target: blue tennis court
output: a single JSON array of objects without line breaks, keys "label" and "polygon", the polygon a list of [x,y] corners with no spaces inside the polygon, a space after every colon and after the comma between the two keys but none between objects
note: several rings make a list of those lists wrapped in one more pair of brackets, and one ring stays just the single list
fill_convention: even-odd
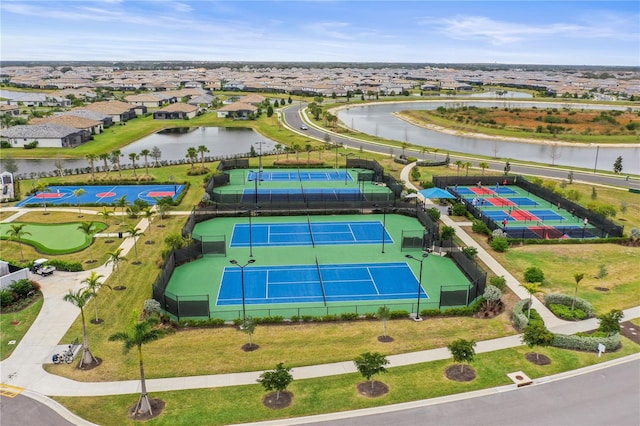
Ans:
[{"label": "blue tennis court", "polygon": [[509,227],[504,230],[510,238],[521,238],[544,239],[556,239],[579,238],[586,239],[597,238],[597,235],[592,232],[592,230],[587,228],[573,225],[567,226],[542,226],[520,227]]},{"label": "blue tennis court", "polygon": [[488,187],[484,187],[480,188],[476,187],[458,187],[457,191],[460,195],[465,196],[488,195],[513,195],[518,193],[514,190],[506,186],[493,187],[495,188]]},{"label": "blue tennis court", "polygon": [[[29,204],[34,204],[41,205],[44,201],[47,205],[70,204],[76,205],[79,201],[81,205],[88,204],[111,204],[123,196],[126,196],[127,204],[132,204],[137,199],[141,199],[153,206],[156,202],[155,198],[171,197],[174,201],[185,188],[185,185],[175,185],[127,185],[105,186],[49,186],[46,191],[37,193],[20,202],[15,206],[20,207]],[[78,198],[73,194],[76,189],[82,189],[86,192]]]},{"label": "blue tennis court", "polygon": [[247,181],[255,181],[256,179],[262,181],[287,182],[291,181],[314,182],[337,181],[353,181],[352,177],[348,172],[342,171],[278,171],[274,172],[268,171],[264,171],[260,172],[249,172],[247,175]]},{"label": "blue tennis court", "polygon": [[364,221],[360,222],[310,222],[276,223],[242,224],[234,224],[230,247],[267,246],[300,246],[323,245],[362,244],[381,244],[383,232],[385,243],[393,244],[393,240],[380,221]]},{"label": "blue tennis court", "polygon": [[[244,296],[245,304],[269,304],[286,303],[335,302],[369,300],[373,301],[417,298],[418,280],[408,265],[402,261],[394,263],[364,264],[345,264],[274,266],[257,267],[253,266],[244,268]],[[242,305],[242,270],[237,267],[225,267],[216,305]],[[426,292],[420,287],[421,298],[428,299]]]},{"label": "blue tennis court", "polygon": [[[363,201],[367,199],[358,188],[332,188],[328,189],[322,188],[305,188],[301,189],[285,188],[280,188],[276,189],[258,189],[257,194],[257,202],[287,202],[296,201],[300,202],[313,201]],[[256,201],[256,194],[255,189],[244,189],[241,199],[241,203],[248,203]]]}]

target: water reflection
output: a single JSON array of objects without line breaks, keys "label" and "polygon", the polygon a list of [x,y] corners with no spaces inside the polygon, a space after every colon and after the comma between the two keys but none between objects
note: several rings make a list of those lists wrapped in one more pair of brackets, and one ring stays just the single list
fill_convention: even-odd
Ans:
[{"label": "water reflection", "polygon": [[555,108],[610,109],[624,110],[628,107],[620,107],[563,103],[534,103],[503,100],[498,102],[492,101],[457,101],[412,102],[389,104],[366,105],[338,111],[338,118],[349,126],[359,131],[384,138],[400,141],[404,141],[421,146],[500,158],[505,158],[559,165],[589,168],[597,167],[601,170],[611,170],[614,162],[619,155],[623,157],[624,172],[636,174],[640,173],[640,147],[610,147],[603,145],[599,146],[594,144],[579,146],[548,145],[507,140],[496,140],[485,138],[457,136],[426,129],[411,124],[394,116],[393,113],[405,110],[433,110],[440,106],[451,107],[473,106],[509,108],[530,108],[534,105],[539,108],[555,107]]}]

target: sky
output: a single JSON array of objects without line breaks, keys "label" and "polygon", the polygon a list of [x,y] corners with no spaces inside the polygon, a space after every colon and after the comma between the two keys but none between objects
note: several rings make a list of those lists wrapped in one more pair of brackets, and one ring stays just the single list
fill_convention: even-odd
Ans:
[{"label": "sky", "polygon": [[116,61],[155,60],[213,61],[471,63],[640,66],[640,2],[634,1],[332,1],[150,0],[141,1],[113,0],[88,1],[78,0],[1,0],[0,5],[0,60],[5,61],[49,61],[94,60]]}]

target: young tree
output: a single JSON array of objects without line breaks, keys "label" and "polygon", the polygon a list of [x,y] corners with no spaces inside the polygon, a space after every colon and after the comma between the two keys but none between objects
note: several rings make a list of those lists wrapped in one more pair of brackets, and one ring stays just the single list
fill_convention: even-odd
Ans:
[{"label": "young tree", "polygon": [[138,154],[136,153],[131,153],[128,155],[130,160],[132,161],[133,173],[133,177],[136,177],[136,160],[138,160],[140,158]]},{"label": "young tree", "polygon": [[357,357],[354,361],[354,363],[357,369],[364,378],[371,383],[372,390],[374,386],[373,376],[382,373],[388,373],[384,366],[389,364],[389,362],[385,356],[376,352],[372,353],[370,352],[366,352]]},{"label": "young tree", "polygon": [[109,337],[109,341],[120,341],[124,342],[123,351],[126,355],[135,346],[138,351],[139,366],[141,382],[141,394],[135,408],[134,412],[147,413],[152,413],[151,405],[148,396],[145,377],[142,346],[148,344],[161,338],[165,334],[162,330],[154,327],[158,322],[157,317],[151,317],[140,322],[138,312],[134,311],[132,321],[128,330],[116,333]]},{"label": "young tree", "polygon": [[151,150],[151,156],[154,160],[154,167],[159,167],[160,165],[160,161],[162,154],[161,150],[156,146],[153,146]]},{"label": "young tree", "polygon": [[73,193],[77,200],[78,213],[78,217],[82,217],[82,214],[80,204],[80,199],[86,192],[83,188],[79,188],[75,190],[74,189]]},{"label": "young tree", "polygon": [[83,353],[78,367],[81,368],[85,365],[92,365],[97,363],[97,360],[90,351],[84,311],[85,306],[92,295],[91,291],[86,288],[75,290],[70,290],[63,298],[63,300],[71,303],[80,309],[83,334]]},{"label": "young tree", "polygon": [[195,162],[197,158],[197,152],[196,148],[192,147],[188,147],[186,156],[189,160],[191,164],[191,169],[194,170],[195,166]]},{"label": "young tree", "polygon": [[571,311],[573,314],[575,302],[577,296],[578,286],[580,282],[584,277],[584,273],[576,273],[573,275],[575,282],[574,296],[573,298],[571,306]]},{"label": "young tree", "polygon": [[377,314],[378,318],[382,321],[383,325],[383,337],[387,339],[387,325],[388,321],[390,318],[390,309],[386,305],[384,306],[380,306],[377,312]]},{"label": "young tree", "polygon": [[469,363],[473,362],[475,355],[475,350],[476,342],[472,340],[458,339],[446,346],[451,353],[455,363],[460,363],[460,371],[463,372],[464,370],[464,363]]},{"label": "young tree", "polygon": [[257,381],[263,386],[266,391],[276,391],[276,400],[278,400],[281,392],[286,390],[286,389],[293,380],[293,377],[290,372],[292,368],[284,367],[284,363],[277,364],[275,370],[263,372]]},{"label": "young tree", "polygon": [[156,213],[155,212],[151,207],[145,207],[140,214],[140,216],[148,220],[148,227],[149,237],[151,237],[152,225],[152,221]]},{"label": "young tree", "polygon": [[134,245],[135,256],[136,260],[132,263],[135,264],[139,264],[138,258],[137,245],[137,241],[139,237],[144,236],[144,234],[139,227],[134,226],[136,225],[131,225],[126,228],[127,237],[133,239]]},{"label": "young tree", "polygon": [[112,263],[112,271],[115,271],[118,285],[120,285],[119,272],[119,267],[120,263],[128,261],[126,257],[122,256],[123,249],[120,247],[115,250],[106,254],[110,257],[109,258],[106,263],[107,264]]},{"label": "young tree", "polygon": [[[78,229],[87,236],[87,237],[90,241],[89,246],[90,248],[93,241],[93,236],[95,232],[94,223],[91,221],[84,221],[79,224],[77,228]],[[87,263],[93,263],[96,261],[90,257],[91,258],[87,259]]]},{"label": "young tree", "polygon": [[615,161],[613,165],[613,169],[614,173],[619,174],[621,173],[623,169],[623,165],[622,164],[623,158],[622,156],[618,156]]},{"label": "young tree", "polygon": [[127,202],[126,195],[123,195],[123,196],[117,199],[116,199],[114,203],[116,207],[120,207],[121,209],[121,218],[122,216],[121,226],[124,226],[125,222],[125,210],[127,206]]},{"label": "young tree", "polygon": [[534,283],[526,283],[528,284],[523,284],[521,285],[525,288],[529,295],[529,299],[528,310],[527,318],[530,319],[530,315],[532,304],[532,299],[534,294],[540,291],[539,286],[538,284]]},{"label": "young tree", "polygon": [[22,246],[22,237],[26,235],[31,235],[30,232],[24,230],[25,224],[10,224],[11,228],[5,233],[9,235],[10,239],[17,241],[20,249],[21,260],[24,258]]},{"label": "young tree", "polygon": [[[543,322],[536,321],[527,325],[523,331],[522,338],[523,343],[527,344],[531,348],[538,346],[548,346],[552,343],[554,336],[546,327]],[[539,355],[536,351],[536,359],[539,359]]]},{"label": "young tree", "polygon": [[94,323],[97,324],[101,321],[98,316],[98,301],[97,299],[99,290],[104,287],[111,289],[110,286],[100,281],[101,278],[104,278],[104,276],[92,270],[90,276],[81,282],[87,285],[85,286],[89,291],[94,299],[95,317]]},{"label": "young tree", "polygon": [[151,151],[147,149],[143,149],[142,151],[141,149],[140,155],[144,158],[144,162],[145,172],[146,176],[149,176],[148,167],[148,158],[151,153]]},{"label": "young tree", "polygon": [[455,228],[446,225],[442,227],[441,232],[441,240],[444,241],[450,240],[454,237],[456,232]]},{"label": "young tree", "polygon": [[624,316],[624,314],[622,311],[614,309],[607,313],[597,317],[600,322],[598,330],[607,333],[609,336],[620,332],[621,328],[620,326],[620,322]]},{"label": "young tree", "polygon": [[607,267],[605,264],[600,264],[598,268],[599,268],[596,278],[600,280],[601,281],[601,285],[604,285],[604,279],[609,275]]},{"label": "young tree", "polygon": [[251,350],[257,349],[258,345],[254,345],[252,341],[252,336],[254,333],[257,325],[255,320],[250,316],[246,316],[243,321],[241,327],[240,326],[241,331],[247,334],[249,338],[249,343],[246,349]]},{"label": "young tree", "polygon": [[42,204],[44,209],[44,215],[48,215],[49,214],[47,210],[46,200],[46,196],[43,195],[51,192],[51,188],[44,182],[40,181],[36,181],[35,184],[35,188],[36,192],[39,192],[43,194],[42,200]]}]

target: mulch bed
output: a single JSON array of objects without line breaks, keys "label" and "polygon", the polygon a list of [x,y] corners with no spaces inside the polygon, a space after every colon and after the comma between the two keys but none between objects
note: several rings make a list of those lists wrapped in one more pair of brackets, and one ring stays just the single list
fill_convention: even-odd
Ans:
[{"label": "mulch bed", "polygon": [[551,363],[551,359],[545,355],[536,353],[534,352],[529,352],[525,354],[525,358],[530,362],[537,365],[548,365]]},{"label": "mulch bed", "polygon": [[251,352],[256,350],[259,349],[260,346],[254,343],[246,343],[240,348],[245,352]]},{"label": "mulch bed", "polygon": [[471,366],[464,364],[456,364],[446,368],[445,374],[448,379],[460,382],[468,382],[474,380],[476,377],[476,371]]},{"label": "mulch bed", "polygon": [[380,342],[385,343],[393,342],[394,340],[394,338],[390,336],[378,336],[377,340]]},{"label": "mulch bed", "polygon": [[263,405],[269,408],[274,409],[280,409],[288,407],[292,404],[293,400],[293,394],[288,391],[281,391],[278,398],[276,400],[277,392],[272,392],[264,396],[262,400]]},{"label": "mulch bed", "polygon": [[389,386],[382,382],[378,381],[373,381],[373,386],[371,381],[366,381],[358,383],[357,388],[359,394],[370,398],[374,398],[382,396],[389,392]]},{"label": "mulch bed", "polygon": [[120,286],[117,286],[113,287],[113,289],[118,291],[125,290],[126,288],[126,286],[118,285]]},{"label": "mulch bed", "polygon": [[[95,357],[96,361],[95,363],[86,364],[86,363],[81,366],[83,367],[79,367],[78,365],[78,369],[85,371],[91,370],[101,365],[102,363],[102,359],[98,357]],[[82,353],[80,353],[80,356],[82,356]]]},{"label": "mulch bed", "polygon": [[499,301],[494,307],[494,308],[490,310],[485,310],[484,306],[477,312],[472,316],[475,318],[486,319],[490,319],[495,317],[501,314],[505,311],[505,303]]},{"label": "mulch bed", "polygon": [[94,318],[90,320],[90,323],[97,325],[101,324],[105,321],[104,320],[100,318],[96,319]]},{"label": "mulch bed", "polygon": [[640,327],[628,321],[620,323],[621,329],[620,333],[625,337],[640,345]]},{"label": "mulch bed", "polygon": [[165,407],[165,401],[158,399],[150,398],[149,401],[151,408],[151,412],[143,413],[135,412],[136,404],[130,407],[128,411],[128,417],[133,420],[144,421],[152,419],[157,417],[161,415]]}]

